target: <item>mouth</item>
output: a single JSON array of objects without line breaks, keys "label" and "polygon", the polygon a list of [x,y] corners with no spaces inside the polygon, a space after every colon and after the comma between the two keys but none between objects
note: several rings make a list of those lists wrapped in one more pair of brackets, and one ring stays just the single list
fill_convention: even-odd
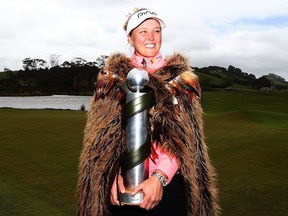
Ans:
[{"label": "mouth", "polygon": [[147,48],[153,48],[157,45],[153,44],[145,44],[144,46]]}]

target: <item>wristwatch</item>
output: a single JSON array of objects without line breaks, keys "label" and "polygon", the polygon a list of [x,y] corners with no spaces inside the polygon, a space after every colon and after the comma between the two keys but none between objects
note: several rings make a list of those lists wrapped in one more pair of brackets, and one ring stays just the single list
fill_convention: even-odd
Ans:
[{"label": "wristwatch", "polygon": [[151,175],[152,176],[156,176],[159,180],[163,187],[167,186],[168,182],[167,183],[167,178],[162,175],[158,172],[157,171],[153,171]]}]

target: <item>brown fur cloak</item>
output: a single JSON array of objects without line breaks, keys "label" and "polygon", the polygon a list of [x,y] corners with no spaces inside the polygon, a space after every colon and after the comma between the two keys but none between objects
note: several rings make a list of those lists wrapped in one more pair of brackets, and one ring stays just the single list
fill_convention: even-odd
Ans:
[{"label": "brown fur cloak", "polygon": [[[150,76],[149,84],[155,95],[156,104],[150,118],[150,123],[153,130],[151,136],[152,140],[157,142],[165,150],[176,155],[179,163],[179,168],[184,178],[188,207],[188,216],[213,216],[218,215],[217,192],[215,185],[215,175],[209,159],[203,133],[202,110],[200,102],[201,92],[197,77],[192,71],[187,59],[180,54],[175,54],[166,59],[167,65]],[[85,216],[100,216],[109,215],[108,208],[110,204],[110,191],[119,163],[119,158],[124,149],[121,132],[121,113],[124,97],[120,87],[129,72],[133,67],[126,55],[117,53],[109,57],[105,69],[98,76],[94,95],[88,113],[79,168],[79,176],[77,188],[78,198],[78,215]]]}]

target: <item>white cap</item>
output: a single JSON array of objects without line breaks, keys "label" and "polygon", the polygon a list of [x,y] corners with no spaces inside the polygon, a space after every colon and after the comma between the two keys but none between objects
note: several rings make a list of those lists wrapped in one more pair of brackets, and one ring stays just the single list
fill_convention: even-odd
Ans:
[{"label": "white cap", "polygon": [[160,24],[161,28],[162,28],[166,27],[165,23],[157,16],[157,13],[147,9],[143,10],[141,10],[131,16],[129,20],[127,25],[127,29],[126,31],[127,35],[129,35],[131,31],[137,27],[144,21],[147,19],[153,19],[157,20]]}]

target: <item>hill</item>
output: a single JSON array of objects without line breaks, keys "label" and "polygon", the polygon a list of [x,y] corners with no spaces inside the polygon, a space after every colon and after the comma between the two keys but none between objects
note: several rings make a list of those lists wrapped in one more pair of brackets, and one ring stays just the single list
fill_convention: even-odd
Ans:
[{"label": "hill", "polygon": [[284,87],[288,85],[288,82],[283,78],[282,77],[272,73],[269,74],[264,76],[275,86],[277,87],[275,88],[281,88],[283,85]]},{"label": "hill", "polygon": [[280,76],[273,74],[266,75],[261,77],[257,79],[254,74],[249,74],[244,72],[240,69],[230,65],[227,69],[223,67],[216,66],[212,66],[200,68],[195,67],[193,68],[195,72],[198,76],[203,90],[228,89],[249,89],[253,88],[255,89],[259,89],[263,87],[272,87],[276,89],[288,89],[288,82],[284,81],[286,80]]}]

